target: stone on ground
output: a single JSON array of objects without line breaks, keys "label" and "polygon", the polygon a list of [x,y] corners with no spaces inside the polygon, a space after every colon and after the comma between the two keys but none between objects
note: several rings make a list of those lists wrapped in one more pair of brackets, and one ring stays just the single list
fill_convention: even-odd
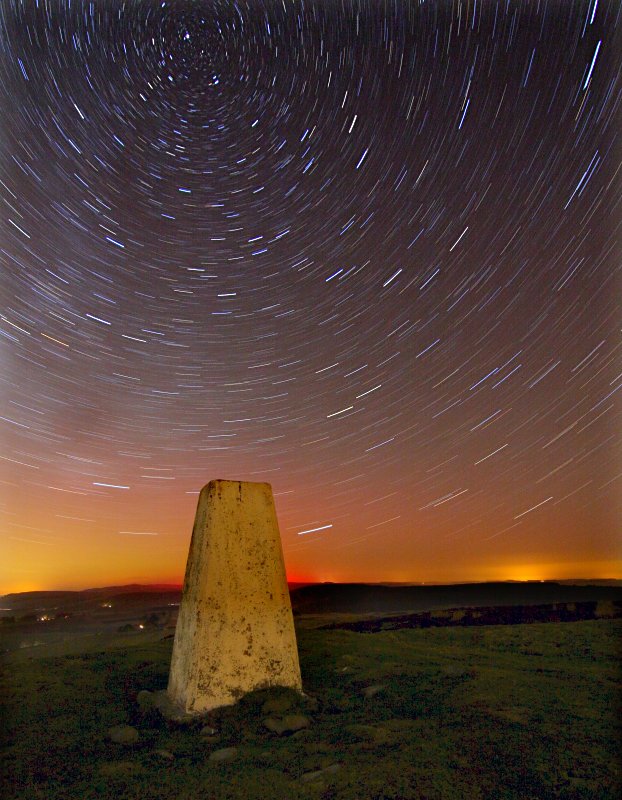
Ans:
[{"label": "stone on ground", "polygon": [[146,711],[154,707],[155,703],[154,696],[153,692],[146,690],[140,690],[137,695],[137,703],[139,707],[142,711]]},{"label": "stone on ground", "polygon": [[158,749],[153,751],[154,755],[164,760],[170,761],[174,760],[174,756],[171,752],[164,749]]},{"label": "stone on ground", "polygon": [[292,714],[279,719],[272,717],[265,719],[263,723],[267,729],[279,735],[287,733],[294,733],[310,726],[310,722],[308,718],[299,714]]},{"label": "stone on ground", "polygon": [[157,709],[163,718],[168,721],[181,725],[188,725],[194,722],[196,718],[192,715],[187,713],[177,704],[171,698],[165,689],[154,693],[152,697],[153,703],[153,707]]},{"label": "stone on ground", "polygon": [[367,700],[373,697],[386,689],[386,685],[374,685],[366,687],[362,691],[362,693]]},{"label": "stone on ground", "polygon": [[137,729],[131,726],[125,725],[120,725],[109,728],[107,734],[109,739],[114,743],[127,745],[136,743],[139,738],[139,733]]},{"label": "stone on ground", "polygon": [[216,750],[211,753],[209,757],[209,762],[219,762],[234,759],[238,752],[238,747],[229,747]]},{"label": "stone on ground", "polygon": [[303,774],[300,779],[302,783],[313,783],[320,781],[324,778],[337,773],[341,768],[340,764],[334,763],[336,764],[331,764],[322,769],[309,772]]},{"label": "stone on ground", "polygon": [[295,702],[294,698],[286,694],[280,695],[268,698],[264,703],[262,707],[262,714],[270,715],[273,714],[282,714],[291,709]]}]

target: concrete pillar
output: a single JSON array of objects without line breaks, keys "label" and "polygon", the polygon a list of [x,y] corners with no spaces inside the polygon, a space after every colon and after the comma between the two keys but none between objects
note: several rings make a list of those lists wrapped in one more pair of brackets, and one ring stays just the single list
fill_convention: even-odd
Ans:
[{"label": "concrete pillar", "polygon": [[200,493],[186,570],[183,592],[175,634],[168,688],[169,699],[186,712],[199,714],[220,706],[232,704],[249,691],[270,686],[287,686],[302,692],[297,646],[277,519],[270,484],[213,479]]}]

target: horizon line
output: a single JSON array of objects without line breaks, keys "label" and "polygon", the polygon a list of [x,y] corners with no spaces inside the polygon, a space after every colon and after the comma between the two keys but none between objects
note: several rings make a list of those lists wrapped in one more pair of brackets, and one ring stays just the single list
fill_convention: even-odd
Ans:
[{"label": "horizon line", "polygon": [[[576,581],[588,583],[592,582],[615,581],[622,582],[622,577],[584,577],[558,578],[530,579],[465,580],[459,581],[390,581],[386,580],[372,581],[361,580],[357,581],[340,581],[288,580],[287,585],[345,585],[392,586],[413,587],[450,586],[496,584],[523,584],[571,582]],[[132,587],[148,588],[157,587],[162,589],[183,590],[183,583],[154,582],[150,583],[133,582],[122,584],[113,584],[75,589],[63,588],[37,589],[18,591],[0,592],[0,597],[5,597],[11,595],[43,593],[70,592],[80,593],[87,592],[126,589]]]}]

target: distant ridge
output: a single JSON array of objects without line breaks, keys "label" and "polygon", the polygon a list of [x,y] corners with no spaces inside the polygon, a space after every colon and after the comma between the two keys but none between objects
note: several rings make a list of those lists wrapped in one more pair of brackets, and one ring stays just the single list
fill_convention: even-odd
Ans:
[{"label": "distant ridge", "polygon": [[537,582],[506,582],[472,583],[445,585],[411,585],[401,586],[381,584],[315,584],[300,588],[292,592],[292,605],[296,614],[336,613],[379,613],[403,611],[413,612],[434,609],[487,606],[534,605],[551,603],[593,601],[622,599],[622,581],[612,585],[576,585],[553,581]]},{"label": "distant ridge", "polygon": [[49,599],[56,597],[95,595],[124,594],[181,591],[183,585],[179,584],[130,584],[126,585],[111,586],[91,588],[79,590],[40,590],[0,595],[0,599],[5,600],[12,598],[23,598],[27,597],[34,598],[39,597]]},{"label": "distant ridge", "polygon": [[[56,597],[87,595],[101,595],[170,592],[181,592],[183,584],[137,584],[115,585],[77,590],[39,590],[24,592],[1,594],[0,599],[4,600],[12,598],[39,597],[49,599]],[[288,583],[290,590],[310,584],[302,582]]]},{"label": "distant ridge", "polygon": [[[4,607],[0,614],[13,611],[22,613],[43,608],[58,607],[66,611],[87,611],[100,606],[102,602],[109,601],[127,606],[136,606],[148,602],[167,605],[179,603],[183,586],[179,584],[127,584],[76,590],[44,590],[0,595],[0,602]],[[298,588],[308,585],[304,583],[288,583],[291,592]]]},{"label": "distant ridge", "polygon": [[183,588],[181,583],[179,584],[131,584],[87,589],[78,591],[99,593],[100,592],[112,592],[110,591],[128,593],[132,592],[159,591],[179,591]]},{"label": "distant ridge", "polygon": [[169,585],[130,585],[126,586],[115,586],[73,591],[72,590],[40,591],[7,594],[0,597],[0,603],[3,607],[0,616],[11,612],[23,613],[46,609],[56,609],[60,611],[75,613],[89,612],[99,607],[105,602],[112,602],[130,607],[146,604],[144,603],[167,605],[178,602],[181,595],[181,586]]}]

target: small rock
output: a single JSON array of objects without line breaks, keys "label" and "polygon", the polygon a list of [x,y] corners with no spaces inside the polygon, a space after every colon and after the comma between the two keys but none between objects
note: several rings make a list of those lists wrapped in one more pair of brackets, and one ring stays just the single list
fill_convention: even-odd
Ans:
[{"label": "small rock", "polygon": [[379,693],[386,689],[386,686],[382,685],[373,685],[369,686],[362,690],[362,693],[366,699],[372,698]]},{"label": "small rock", "polygon": [[320,780],[322,779],[324,772],[323,770],[318,770],[312,772],[304,773],[300,779],[302,783],[308,783]]},{"label": "small rock", "polygon": [[153,692],[146,690],[140,690],[137,695],[137,703],[140,709],[144,711],[148,710],[154,707],[155,704]]},{"label": "small rock", "polygon": [[375,745],[379,745],[387,743],[391,739],[390,731],[380,726],[359,724],[356,724],[344,727],[345,732],[355,737],[357,741],[361,741]]},{"label": "small rock", "polygon": [[282,720],[270,717],[263,721],[263,725],[269,730],[279,735],[283,734],[286,728]]},{"label": "small rock", "polygon": [[340,764],[334,763],[322,769],[311,772],[305,773],[300,778],[301,782],[306,783],[314,783],[321,780],[328,775],[336,774],[341,768]]},{"label": "small rock", "polygon": [[283,722],[286,731],[294,732],[310,726],[310,722],[308,718],[299,714],[291,714],[293,715],[288,715],[283,718]]},{"label": "small rock", "polygon": [[163,718],[170,722],[176,723],[180,725],[188,725],[193,723],[195,719],[192,715],[187,713],[181,708],[176,705],[170,698],[166,690],[164,690],[153,693],[153,706],[158,709]]},{"label": "small rock", "polygon": [[292,708],[294,704],[294,698],[286,694],[268,698],[264,703],[262,707],[262,714],[282,714]]},{"label": "small rock", "polygon": [[107,734],[110,740],[115,743],[127,745],[136,743],[140,737],[137,729],[131,726],[124,725],[120,725],[109,728]]},{"label": "small rock", "polygon": [[264,727],[278,735],[282,735],[285,733],[294,733],[310,726],[310,722],[306,716],[296,714],[286,716],[280,720],[273,717],[268,718],[263,721]]},{"label": "small rock", "polygon": [[234,759],[238,752],[238,747],[230,747],[228,748],[223,748],[212,752],[209,757],[209,762],[219,762]]},{"label": "small rock", "polygon": [[317,698],[313,696],[307,695],[304,698],[304,704],[306,709],[311,712],[317,712],[319,707],[319,702]]},{"label": "small rock", "polygon": [[216,736],[218,732],[216,729],[208,725],[206,725],[201,728],[200,733],[201,736]]},{"label": "small rock", "polygon": [[158,749],[152,752],[154,755],[166,760],[170,761],[174,760],[174,755],[169,751],[162,749]]}]

